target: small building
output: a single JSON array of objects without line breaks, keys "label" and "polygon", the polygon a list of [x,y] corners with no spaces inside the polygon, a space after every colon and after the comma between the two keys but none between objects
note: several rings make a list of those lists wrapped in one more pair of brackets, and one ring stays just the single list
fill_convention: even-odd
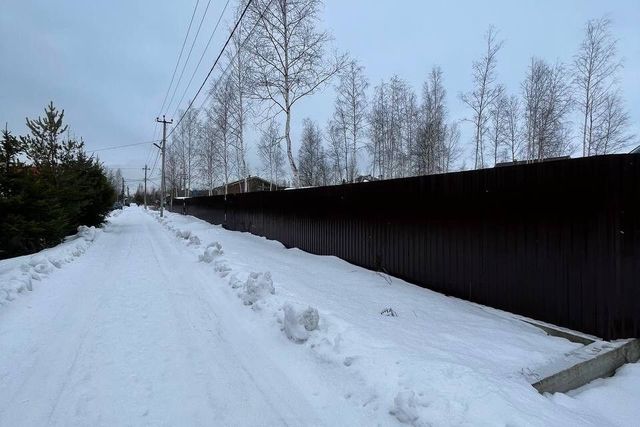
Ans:
[{"label": "small building", "polygon": [[[247,178],[228,183],[226,187],[227,189],[227,194],[233,194],[249,192],[272,191],[276,191],[283,190],[285,187],[280,186],[262,178],[255,176],[249,176]],[[215,195],[225,195],[225,186],[223,185],[218,187],[214,188],[213,193]]]},{"label": "small building", "polygon": [[535,163],[550,162],[554,161],[567,160],[571,158],[570,156],[562,156],[558,157],[552,157],[540,159],[521,160],[500,162],[496,163],[494,167],[499,167],[512,166],[530,164]]},{"label": "small building", "polygon": [[354,182],[357,183],[370,182],[379,180],[378,178],[374,177],[371,175],[360,175],[354,179]]}]

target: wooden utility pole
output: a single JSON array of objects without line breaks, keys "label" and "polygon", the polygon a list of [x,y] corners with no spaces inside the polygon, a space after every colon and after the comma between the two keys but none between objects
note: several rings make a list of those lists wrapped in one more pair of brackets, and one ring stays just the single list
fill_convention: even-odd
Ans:
[{"label": "wooden utility pole", "polygon": [[154,143],[161,151],[162,160],[161,175],[161,199],[160,216],[163,217],[164,209],[164,204],[166,195],[165,180],[165,162],[166,140],[166,130],[167,124],[172,124],[173,120],[166,121],[164,114],[162,120],[160,118],[156,118],[156,121],[163,124],[163,135],[161,147]]},{"label": "wooden utility pole", "polygon": [[145,167],[143,169],[145,174],[144,179],[144,207],[146,211],[147,209],[147,175],[148,167],[145,163]]}]

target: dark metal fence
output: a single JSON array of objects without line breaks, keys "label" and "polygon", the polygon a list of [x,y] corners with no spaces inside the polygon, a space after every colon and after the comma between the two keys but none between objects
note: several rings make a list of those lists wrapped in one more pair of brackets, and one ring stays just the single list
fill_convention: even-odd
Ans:
[{"label": "dark metal fence", "polygon": [[[242,194],[188,199],[184,208],[187,213],[231,230],[246,231],[316,254],[337,256],[349,262],[371,269],[384,271],[413,283],[439,292],[610,339],[640,336],[640,155],[631,154],[576,159],[394,180],[287,191]],[[182,201],[177,201],[172,210],[183,212]]]}]

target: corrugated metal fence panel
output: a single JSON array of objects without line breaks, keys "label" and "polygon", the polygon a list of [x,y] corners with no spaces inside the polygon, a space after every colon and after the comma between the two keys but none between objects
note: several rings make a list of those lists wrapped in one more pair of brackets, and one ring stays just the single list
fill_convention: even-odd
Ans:
[{"label": "corrugated metal fence panel", "polygon": [[[187,200],[187,213],[232,230],[248,231],[312,253],[337,256],[358,265],[391,274],[436,291],[593,334],[609,339],[640,336],[640,154],[606,156],[495,168],[483,170],[309,189],[221,196],[191,198]],[[182,205],[173,209],[182,213]]]}]

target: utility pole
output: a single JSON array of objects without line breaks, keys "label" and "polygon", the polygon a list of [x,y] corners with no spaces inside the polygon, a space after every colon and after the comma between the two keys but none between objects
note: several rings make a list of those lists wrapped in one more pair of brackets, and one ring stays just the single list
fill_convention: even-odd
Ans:
[{"label": "utility pole", "polygon": [[166,121],[164,114],[162,120],[160,118],[156,118],[156,121],[163,124],[163,132],[162,145],[160,146],[154,143],[161,151],[162,160],[161,175],[161,199],[160,216],[163,217],[164,209],[164,202],[166,189],[165,186],[165,166],[166,132],[166,128],[167,124],[172,124],[173,120]]},{"label": "utility pole", "polygon": [[144,207],[146,211],[147,209],[147,175],[148,167],[145,163],[145,167],[143,169],[145,174],[144,181]]},{"label": "utility pole", "polygon": [[125,181],[123,177],[122,178],[122,187],[121,189],[122,203],[124,206],[125,200]]}]

